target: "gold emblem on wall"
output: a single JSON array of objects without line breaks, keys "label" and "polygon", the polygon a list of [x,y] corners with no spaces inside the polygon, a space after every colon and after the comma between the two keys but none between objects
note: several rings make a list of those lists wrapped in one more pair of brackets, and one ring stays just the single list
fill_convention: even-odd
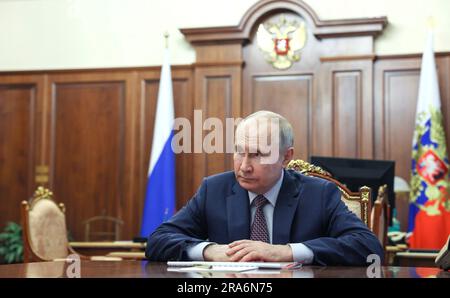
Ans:
[{"label": "gold emblem on wall", "polygon": [[257,43],[260,49],[263,51],[266,61],[270,63],[274,67],[281,70],[289,68],[295,62],[300,60],[300,50],[306,45],[306,31],[305,22],[298,23],[297,21],[287,21],[285,17],[282,15],[278,23],[272,23],[268,22],[259,25],[257,33]]}]

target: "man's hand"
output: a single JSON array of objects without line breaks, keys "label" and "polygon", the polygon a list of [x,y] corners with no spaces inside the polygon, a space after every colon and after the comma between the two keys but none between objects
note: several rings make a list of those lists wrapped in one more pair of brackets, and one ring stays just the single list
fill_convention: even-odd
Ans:
[{"label": "man's hand", "polygon": [[293,261],[293,255],[291,247],[288,245],[274,245],[263,242],[258,241],[246,240],[240,240],[232,243],[227,246],[230,248],[226,250],[226,254],[230,259],[230,261],[238,261],[245,262],[256,261],[279,262],[289,262]]},{"label": "man's hand", "polygon": [[229,246],[227,245],[209,244],[203,251],[203,257],[205,261],[222,261],[224,262],[231,261],[229,256],[225,253],[229,248]]}]

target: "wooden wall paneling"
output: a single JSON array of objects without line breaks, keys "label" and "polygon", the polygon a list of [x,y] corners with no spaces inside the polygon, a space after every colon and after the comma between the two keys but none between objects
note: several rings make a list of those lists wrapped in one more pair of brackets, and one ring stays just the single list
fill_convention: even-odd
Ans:
[{"label": "wooden wall paneling", "polygon": [[[175,117],[183,117],[189,120],[192,125],[193,121],[193,72],[191,68],[187,68],[183,69],[174,69],[173,74],[174,97],[175,113]],[[193,174],[193,153],[184,153],[180,153],[176,155],[176,171],[177,191],[177,210],[184,206],[187,201],[191,198],[195,191],[195,186],[192,182]],[[191,137],[191,145],[193,143]]]},{"label": "wooden wall paneling", "polygon": [[40,164],[41,143],[39,139],[42,127],[42,113],[43,77],[34,75],[19,75],[0,75],[0,230],[9,221],[20,223],[20,205],[22,200],[29,200],[35,188],[35,166]]},{"label": "wooden wall paneling", "polygon": [[[372,159],[374,154],[373,123],[373,55],[346,55],[342,56],[326,56],[320,57],[321,64],[316,72],[316,96],[313,101],[312,124],[312,155],[357,158]],[[365,40],[363,44],[370,41]]]},{"label": "wooden wall paneling", "polygon": [[[377,61],[374,66],[374,107],[375,159],[394,160],[396,164],[395,169],[395,175],[404,178],[409,184],[410,178],[412,140],[414,128],[418,89],[420,70],[420,62],[418,58],[407,58],[405,59],[381,59]],[[408,224],[409,204],[409,196],[404,194],[396,195],[396,203],[397,217],[400,222],[401,229],[406,230]]]},{"label": "wooden wall paneling", "polygon": [[[157,97],[159,88],[160,68],[156,68],[148,71],[143,71],[139,72],[139,98],[140,110],[139,155],[139,196],[140,200],[138,205],[136,217],[141,219],[144,201],[145,192],[147,181],[147,177],[153,134]],[[191,67],[176,67],[172,68],[172,76],[173,90],[175,113],[175,117],[182,117],[186,118],[193,124],[193,73]],[[180,153],[176,155],[176,179],[177,209],[181,208],[194,193],[194,188],[192,183],[193,169],[192,165],[193,153]]]},{"label": "wooden wall paneling", "polygon": [[[221,151],[226,152],[226,144],[227,134],[230,136],[234,135],[234,129],[225,130],[226,118],[241,118],[241,76],[243,62],[242,57],[242,40],[238,38],[232,38],[226,41],[222,40],[221,35],[213,31],[211,35],[207,33],[208,29],[200,29],[202,37],[198,40],[190,39],[192,32],[195,36],[198,29],[180,29],[189,41],[193,43],[196,53],[196,61],[193,66],[194,76],[194,98],[193,102],[194,110],[194,122],[192,128],[194,133],[193,146],[193,178],[192,183],[195,191],[199,186],[204,177],[217,173],[232,169],[232,154],[222,153],[205,153],[203,146],[204,137],[212,135],[215,126],[211,126],[210,129],[203,130],[203,121],[211,117],[220,118],[224,134],[222,135],[223,145]],[[201,119],[196,120],[195,115],[199,115]],[[213,145],[218,140],[214,139]],[[208,38],[204,38],[205,32]]]},{"label": "wooden wall paneling", "polygon": [[322,156],[333,156],[333,117],[332,92],[331,88],[332,84],[332,74],[330,66],[327,64],[322,64],[317,72],[315,80],[316,91],[316,95],[313,99],[311,134],[311,155]]},{"label": "wooden wall paneling", "polygon": [[[202,129],[204,120],[211,117],[215,117],[221,120],[224,133],[222,136],[223,144],[223,153],[206,153],[203,147],[196,149],[201,149],[201,153],[199,152],[194,154],[194,164],[195,172],[193,182],[194,187],[198,187],[205,176],[233,169],[232,164],[232,153],[226,153],[226,134],[234,134],[234,129],[226,131],[226,118],[239,118],[241,115],[241,104],[240,100],[241,90],[241,65],[237,66],[223,66],[197,67],[195,70],[195,79],[194,106],[197,111],[198,115],[202,115],[203,121],[196,126],[194,129],[194,134],[201,129],[202,131],[201,140],[202,140],[215,129],[207,130]],[[195,150],[195,141],[198,146],[204,142],[195,137],[193,145]]]},{"label": "wooden wall paneling", "polygon": [[[372,59],[368,60],[345,60],[330,62],[324,62],[328,65],[322,68],[327,74],[328,79],[322,81],[323,85],[330,84],[323,89],[330,91],[328,93],[330,102],[328,109],[332,108],[330,116],[332,125],[332,140],[331,144],[332,156],[340,157],[361,158],[373,158],[373,113],[372,90]],[[322,95],[322,101],[327,100],[327,96]],[[321,125],[317,122],[318,130]]]},{"label": "wooden wall paneling", "polygon": [[131,193],[134,188],[135,178],[133,174],[133,160],[135,137],[136,115],[132,85],[134,81],[132,77],[123,73],[65,73],[48,76],[51,87],[51,129],[48,133],[50,145],[50,184],[55,193],[56,200],[64,202],[67,208],[67,218],[68,226],[74,239],[81,240],[84,236],[82,222],[91,217],[104,214],[120,218],[125,221],[123,235],[130,237],[134,228],[130,224],[133,219],[124,217],[123,211],[125,200],[132,200],[135,196]]},{"label": "wooden wall paneling", "polygon": [[401,177],[409,181],[411,161],[411,147],[414,128],[420,70],[420,61],[417,59],[404,59],[398,60],[389,59],[377,61],[375,65],[374,95],[375,109],[374,128],[375,126],[375,159],[396,160],[396,175]]},{"label": "wooden wall paneling", "polygon": [[313,93],[313,75],[309,73],[292,73],[284,74],[279,72],[270,74],[258,74],[250,78],[251,82],[249,86],[251,93],[251,97],[246,99],[251,108],[244,114],[246,115],[259,110],[269,110],[285,116],[294,128],[294,144],[295,156],[307,160],[310,153],[310,145],[311,117]]},{"label": "wooden wall paneling", "polygon": [[193,67],[197,67],[232,66],[230,65],[241,66],[242,64],[242,45],[239,43],[220,43],[216,44],[209,43],[205,44],[195,44],[196,56],[196,61]]},{"label": "wooden wall paneling", "polygon": [[361,72],[357,70],[349,71],[334,71],[332,75],[332,92],[333,118],[334,122],[333,129],[333,155],[337,157],[355,157],[359,156],[359,148],[361,144],[362,131],[361,130],[362,111],[361,88]]}]

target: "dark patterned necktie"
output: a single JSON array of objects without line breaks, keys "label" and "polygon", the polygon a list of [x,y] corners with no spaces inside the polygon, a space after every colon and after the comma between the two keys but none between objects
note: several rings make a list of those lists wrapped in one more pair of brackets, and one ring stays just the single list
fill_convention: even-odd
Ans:
[{"label": "dark patterned necktie", "polygon": [[259,241],[269,243],[269,236],[265,216],[263,211],[263,207],[268,203],[269,203],[267,199],[262,195],[258,195],[254,200],[254,205],[255,203],[256,209],[255,215],[251,228],[250,240]]}]

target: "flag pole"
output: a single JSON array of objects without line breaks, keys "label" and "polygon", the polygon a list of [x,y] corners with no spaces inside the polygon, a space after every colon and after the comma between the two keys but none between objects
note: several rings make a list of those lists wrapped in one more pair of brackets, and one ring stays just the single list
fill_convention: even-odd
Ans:
[{"label": "flag pole", "polygon": [[433,31],[435,28],[435,18],[433,16],[429,16],[427,19],[427,28],[429,31]]}]

